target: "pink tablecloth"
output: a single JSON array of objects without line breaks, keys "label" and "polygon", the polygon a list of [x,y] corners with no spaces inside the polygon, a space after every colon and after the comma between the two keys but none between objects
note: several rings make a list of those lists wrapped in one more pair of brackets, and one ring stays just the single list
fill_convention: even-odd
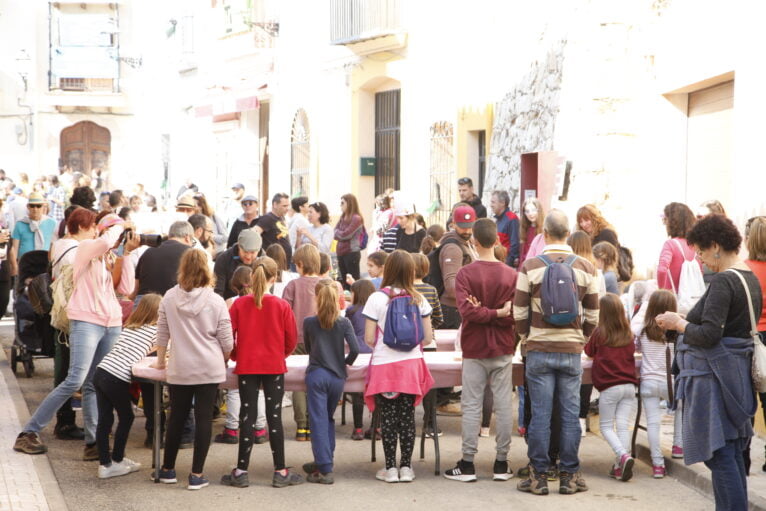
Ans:
[{"label": "pink tablecloth", "polygon": [[455,351],[455,343],[457,338],[458,330],[454,329],[442,330],[438,329],[434,331],[434,340],[436,344],[437,351]]},{"label": "pink tablecloth", "polygon": [[[459,352],[425,352],[424,356],[427,364],[435,381],[435,387],[448,387],[461,385],[461,376],[462,360]],[[292,355],[286,359],[288,370],[285,376],[285,390],[290,391],[299,391],[306,390],[304,381],[306,368],[308,363],[308,355]],[[345,392],[363,392],[370,354],[360,354],[352,367],[347,367],[348,378],[344,387]],[[134,376],[151,380],[166,381],[165,370],[160,370],[149,367],[156,359],[150,357],[139,362],[132,367]],[[237,378],[234,372],[234,362],[229,364],[227,372],[227,381],[221,384],[222,388],[237,388]]]}]

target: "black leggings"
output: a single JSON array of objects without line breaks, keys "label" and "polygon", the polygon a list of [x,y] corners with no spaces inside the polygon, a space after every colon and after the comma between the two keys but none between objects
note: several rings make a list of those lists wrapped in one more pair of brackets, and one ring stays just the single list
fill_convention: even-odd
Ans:
[{"label": "black leggings", "polygon": [[[130,390],[130,383],[122,380],[101,368],[97,368],[94,374],[93,383],[95,388],[98,411],[98,423],[96,431],[96,443],[98,448],[100,464],[108,467],[112,461],[121,462],[124,456],[125,447],[134,418]],[[119,419],[118,425],[115,431],[113,450],[110,456],[109,445],[109,437],[114,421],[114,411],[116,411]]]},{"label": "black leggings", "polygon": [[215,400],[218,386],[217,382],[208,384],[188,385],[169,385],[170,401],[170,414],[167,427],[166,447],[163,465],[164,469],[174,469],[185,421],[194,401],[195,432],[192,468],[191,472],[195,474],[203,473],[204,465],[211,441],[213,407]]},{"label": "black leggings", "polygon": [[357,251],[347,254],[337,256],[338,266],[338,279],[346,290],[350,288],[346,281],[346,274],[351,274],[355,281],[360,279],[360,259],[361,253]]},{"label": "black leggings", "polygon": [[363,429],[363,417],[365,404],[364,402],[363,393],[359,392],[349,393],[352,399],[352,403],[353,425],[354,429]]},{"label": "black leggings", "polygon": [[259,389],[263,387],[266,406],[266,416],[269,432],[269,440],[273,458],[274,470],[281,470],[285,468],[284,437],[281,413],[281,405],[284,394],[284,374],[270,374],[266,375],[252,374],[250,375],[238,375],[238,385],[241,403],[239,427],[240,427],[238,461],[237,468],[244,471],[248,470],[254,435]]},{"label": "black leggings", "polygon": [[377,395],[376,403],[380,410],[381,424],[381,434],[385,457],[386,469],[396,467],[396,452],[398,439],[401,453],[400,462],[400,467],[411,467],[411,460],[416,437],[414,395],[406,394],[400,394],[395,399],[387,399],[381,395]]},{"label": "black leggings", "polygon": [[[68,335],[54,329],[54,377],[54,388],[67,378],[70,358],[70,349],[68,345]],[[57,410],[57,419],[56,428],[64,426],[75,425],[75,412],[72,408],[71,397]],[[0,311],[2,306],[0,302]]]}]

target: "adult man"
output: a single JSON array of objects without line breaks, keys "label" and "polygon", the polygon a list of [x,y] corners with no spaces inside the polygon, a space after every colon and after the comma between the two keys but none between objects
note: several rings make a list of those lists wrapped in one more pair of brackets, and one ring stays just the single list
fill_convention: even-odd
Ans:
[{"label": "adult man", "polygon": [[212,269],[213,261],[211,250],[214,251],[215,247],[214,243],[210,244],[214,233],[214,228],[212,220],[207,216],[200,214],[195,214],[190,216],[188,221],[191,225],[193,229],[193,235],[192,248],[200,250],[206,253],[209,264]]},{"label": "adult man", "polygon": [[170,227],[168,234],[168,239],[159,246],[147,249],[138,261],[135,273],[136,277],[135,288],[133,295],[134,299],[148,293],[154,293],[162,295],[177,284],[177,273],[181,258],[185,251],[191,247],[194,234],[191,224],[185,221],[176,221]]},{"label": "adult man", "polygon": [[[571,494],[588,489],[580,473],[578,453],[581,434],[578,418],[582,369],[580,356],[585,342],[598,324],[598,287],[595,268],[587,260],[575,256],[566,242],[569,233],[568,220],[564,213],[554,209],[545,217],[544,228],[545,247],[542,256],[525,260],[519,272],[513,310],[518,333],[526,349],[526,382],[533,411],[528,433],[528,456],[530,460],[529,478],[518,482],[517,489],[543,496],[548,493],[546,471],[549,467],[550,428],[554,391],[557,393],[561,424],[560,443],[560,494]],[[560,286],[559,293],[576,292],[582,309],[582,317],[578,314],[569,325],[554,325],[544,319],[542,305],[542,288],[547,266],[556,263],[564,263],[563,271],[570,267],[577,290]],[[555,301],[555,297],[546,296],[547,300]]]},{"label": "adult man", "polygon": [[272,199],[272,210],[268,213],[259,219],[255,228],[262,236],[264,249],[268,248],[271,244],[279,243],[285,251],[287,264],[291,264],[292,252],[287,225],[285,220],[285,216],[290,208],[289,198],[287,194],[281,193],[276,193]]},{"label": "adult man", "polygon": [[187,194],[178,198],[177,203],[175,209],[178,214],[179,220],[184,214],[187,219],[196,212],[197,205],[193,195]]},{"label": "adult man", "polygon": [[255,227],[258,221],[258,202],[255,196],[251,195],[247,195],[242,198],[240,202],[243,213],[232,225],[227,243],[227,248],[230,248],[237,243],[238,238],[241,231]]},{"label": "adult man", "polygon": [[110,202],[109,204],[110,194],[108,191],[103,191],[99,194],[99,198],[98,211],[111,211]]},{"label": "adult man", "polygon": [[298,236],[298,231],[301,229],[308,231],[311,225],[307,218],[309,208],[308,203],[309,202],[306,196],[293,198],[291,201],[291,207],[294,212],[289,230],[290,247],[295,250]]},{"label": "adult man", "polygon": [[477,218],[487,218],[487,212],[479,197],[474,193],[474,189],[472,179],[468,177],[463,177],[458,180],[458,191],[460,198],[460,202],[464,202],[474,208]]},{"label": "adult man", "polygon": [[57,223],[64,219],[64,209],[66,205],[66,193],[64,189],[61,185],[57,176],[51,175],[49,177],[50,187],[47,196],[50,206],[50,215]]},{"label": "adult man", "polygon": [[492,193],[491,200],[491,208],[497,227],[498,239],[507,252],[505,263],[510,266],[517,266],[520,252],[519,233],[519,220],[516,214],[510,210],[509,206],[510,200],[509,194],[503,190],[497,190]]},{"label": "adult man", "polygon": [[459,311],[463,319],[461,341],[463,355],[461,404],[462,412],[462,458],[453,469],[447,470],[444,475],[449,479],[467,482],[476,480],[474,457],[477,452],[485,390],[489,381],[494,399],[494,409],[496,416],[496,459],[493,469],[493,480],[507,480],[513,477],[506,458],[510,449],[513,416],[511,407],[512,369],[512,359],[514,351],[513,319],[511,315],[511,306],[517,278],[516,271],[495,259],[493,250],[498,237],[496,225],[491,219],[478,219],[474,225],[473,232],[478,259],[459,270],[456,279],[456,294]]},{"label": "adult man", "polygon": [[241,210],[241,201],[245,194],[245,186],[241,183],[236,183],[231,187],[232,195],[226,202],[223,212],[223,217],[226,222],[226,226],[229,231],[240,214]]},{"label": "adult man", "polygon": [[243,230],[240,232],[237,242],[230,248],[220,254],[216,259],[214,269],[216,279],[215,292],[220,295],[225,299],[236,296],[228,285],[236,269],[242,265],[252,265],[258,256],[263,244],[261,234],[253,228]]},{"label": "adult man", "polygon": [[43,211],[46,201],[40,193],[32,192],[27,203],[27,215],[17,220],[13,230],[11,248],[8,258],[10,265],[10,276],[16,276],[18,272],[18,262],[25,253],[34,250],[49,250],[56,224],[54,220],[44,215]]},{"label": "adult man", "polygon": [[8,209],[9,217],[8,221],[9,225],[9,230],[13,231],[17,222],[26,216],[27,212],[27,205],[28,199],[23,194],[23,190],[19,187],[15,186],[13,189],[11,194],[8,199]]}]

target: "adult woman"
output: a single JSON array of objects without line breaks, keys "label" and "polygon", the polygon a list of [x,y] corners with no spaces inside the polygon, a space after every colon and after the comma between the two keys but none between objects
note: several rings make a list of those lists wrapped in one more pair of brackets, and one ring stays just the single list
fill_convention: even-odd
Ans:
[{"label": "adult woman", "polygon": [[211,219],[214,227],[214,232],[212,239],[215,244],[216,249],[216,253],[223,251],[226,247],[226,243],[228,238],[228,234],[225,223],[220,217],[216,215],[214,211],[207,201],[204,195],[200,193],[194,195],[194,198],[197,205],[197,212]]},{"label": "adult woman", "polygon": [[684,334],[677,344],[675,364],[678,368],[676,384],[676,398],[683,403],[683,419],[684,459],[687,464],[703,462],[711,471],[717,510],[748,509],[746,474],[742,452],[753,431],[751,424],[756,408],[751,376],[752,341],[748,291],[756,311],[762,311],[762,294],[758,278],[737,255],[742,239],[732,221],[721,215],[709,215],[699,220],[687,235],[687,240],[694,248],[699,259],[715,273],[707,290],[684,319],[678,313],[667,312],[656,317],[659,328],[675,330]]},{"label": "adult woman", "polygon": [[330,217],[327,206],[321,202],[317,202],[309,205],[308,219],[310,224],[309,229],[298,229],[298,246],[309,243],[317,247],[320,252],[330,254],[332,242],[334,238],[333,228],[329,224]]},{"label": "adult woman", "polygon": [[[412,302],[419,307],[424,335],[422,345],[428,345],[432,339],[431,321],[427,319],[431,313],[431,306],[414,287],[415,264],[411,254],[397,249],[387,259],[381,290],[370,295],[362,314],[367,318],[365,328],[365,342],[373,348],[364,396],[368,408],[372,411],[379,405],[381,412],[382,437],[385,456],[385,467],[377,472],[376,478],[389,482],[411,482],[415,477],[411,465],[415,436],[415,424],[414,409],[433,385],[433,380],[423,358],[422,350],[418,347],[408,351],[394,350],[383,342],[390,296],[405,292],[412,297]],[[400,469],[396,467],[397,437],[400,445]]]},{"label": "adult woman", "polygon": [[[97,421],[96,399],[92,379],[96,367],[113,346],[121,332],[122,311],[115,295],[111,272],[112,249],[118,241],[124,229],[132,226],[113,214],[108,214],[95,225],[91,223],[83,231],[83,237],[77,248],[73,265],[73,290],[67,306],[67,314],[70,321],[70,362],[68,376],[43,401],[23,429],[14,446],[15,450],[31,454],[46,453],[47,447],[39,440],[39,433],[50,421],[58,409],[81,387],[86,444],[83,457],[86,461],[98,459],[95,436]],[[97,232],[101,234],[99,238],[93,239]]]},{"label": "adult woman", "polygon": [[619,250],[620,246],[616,232],[612,226],[606,221],[599,210],[593,204],[588,204],[577,210],[577,230],[581,230],[586,232],[590,236],[592,245],[602,241],[606,241],[612,244]]},{"label": "adult woman", "polygon": [[540,254],[545,244],[543,237],[543,225],[545,214],[541,202],[535,198],[530,198],[525,201],[522,209],[523,213],[520,224],[520,235],[521,251],[519,261],[519,269],[527,257],[534,257]]},{"label": "adult woman", "polygon": [[679,286],[681,267],[684,261],[692,260],[696,254],[686,241],[686,235],[696,221],[692,211],[684,204],[676,202],[670,202],[663,210],[663,219],[669,239],[665,241],[661,251],[657,269],[657,281],[659,289],[667,289],[676,292]]},{"label": "adult woman", "polygon": [[[95,223],[96,213],[78,206],[67,215],[65,236],[52,243],[50,254],[52,276],[54,280],[58,278],[63,267],[74,263],[78,245],[81,241],[94,238],[92,228]],[[53,431],[58,439],[84,439],[84,431],[75,425],[75,413],[71,405],[71,398],[68,398],[58,410],[56,414],[58,420]],[[69,335],[63,332],[56,331],[56,336],[54,362],[54,385],[58,385],[66,379],[70,362],[70,350]]]},{"label": "adult woman", "polygon": [[190,491],[206,487],[210,483],[203,475],[203,469],[210,443],[213,411],[218,385],[226,379],[226,364],[233,346],[233,339],[230,316],[224,299],[213,291],[214,277],[210,270],[206,254],[198,250],[187,250],[181,258],[178,273],[178,284],[167,292],[161,302],[157,327],[157,361],[153,366],[159,369],[166,368],[166,354],[169,338],[173,339],[173,349],[167,364],[167,380],[170,390],[170,404],[171,412],[168,420],[165,453],[159,480],[164,483],[176,483],[175,464],[185,420],[194,402],[195,433],[192,468],[188,478]]},{"label": "adult woman", "polygon": [[725,210],[721,202],[715,199],[713,200],[709,200],[702,203],[697,210],[697,217],[698,219],[709,214],[718,214],[726,216]]},{"label": "adult woman", "polygon": [[338,241],[336,249],[339,273],[338,280],[347,288],[346,277],[349,273],[357,281],[360,277],[360,270],[359,266],[361,253],[360,244],[360,239],[364,224],[360,211],[357,199],[353,194],[346,194],[341,197],[341,208],[342,214],[334,230],[334,239]]},{"label": "adult woman", "polygon": [[[766,217],[762,216],[758,216],[748,220],[745,231],[746,243],[749,252],[748,258],[745,262],[757,277],[761,286],[762,294],[766,297]],[[766,342],[766,304],[760,314],[757,324],[757,328],[761,336],[762,342]],[[766,420],[766,393],[759,393],[760,400],[763,410],[764,417]],[[744,454],[746,468],[749,466],[749,447]],[[761,469],[766,473],[766,462]],[[755,314],[759,314],[757,310]]]},{"label": "adult woman", "polygon": [[413,204],[409,203],[397,204],[395,208],[395,216],[399,225],[396,235],[396,248],[411,253],[418,253],[422,243],[426,236],[426,230],[418,223],[417,218]]}]

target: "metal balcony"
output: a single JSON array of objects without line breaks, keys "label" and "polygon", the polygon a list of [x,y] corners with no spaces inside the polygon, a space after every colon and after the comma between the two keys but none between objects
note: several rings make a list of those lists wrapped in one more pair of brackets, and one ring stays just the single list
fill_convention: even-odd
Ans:
[{"label": "metal balcony", "polygon": [[400,20],[400,0],[331,0],[330,38],[333,45],[349,45],[395,34],[401,31]]}]

